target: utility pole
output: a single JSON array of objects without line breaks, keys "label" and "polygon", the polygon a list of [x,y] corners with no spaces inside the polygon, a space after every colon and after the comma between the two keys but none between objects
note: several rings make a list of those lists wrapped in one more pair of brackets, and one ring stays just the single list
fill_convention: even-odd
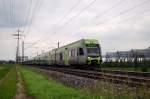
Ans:
[{"label": "utility pole", "polygon": [[37,55],[38,57],[38,53],[37,51]]},{"label": "utility pole", "polygon": [[59,47],[59,41],[58,43],[58,49]]},{"label": "utility pole", "polygon": [[21,32],[18,28],[17,33],[18,34],[14,34],[12,35],[17,37],[17,42],[16,55],[16,63],[19,63],[20,62],[20,58],[19,47],[19,42],[21,34],[19,33]]},{"label": "utility pole", "polygon": [[24,62],[24,41],[22,41],[22,62]]}]

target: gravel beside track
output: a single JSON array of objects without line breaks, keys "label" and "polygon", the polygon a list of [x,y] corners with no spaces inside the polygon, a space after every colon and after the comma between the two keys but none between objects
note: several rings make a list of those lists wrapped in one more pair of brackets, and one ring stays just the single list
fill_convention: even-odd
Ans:
[{"label": "gravel beside track", "polygon": [[[146,73],[138,73],[138,71],[136,76],[136,72],[132,73],[134,72],[117,71],[119,72],[115,71],[114,72],[112,71],[93,71],[87,70],[71,69],[62,68],[50,67],[46,67],[40,66],[37,68],[40,68],[48,70],[56,71],[64,73],[78,76],[92,79],[97,80],[102,80],[111,82],[117,84],[127,84],[127,85],[135,87],[136,86],[143,86],[150,87],[150,76],[147,76],[150,74]],[[146,77],[144,76],[147,75]]]}]

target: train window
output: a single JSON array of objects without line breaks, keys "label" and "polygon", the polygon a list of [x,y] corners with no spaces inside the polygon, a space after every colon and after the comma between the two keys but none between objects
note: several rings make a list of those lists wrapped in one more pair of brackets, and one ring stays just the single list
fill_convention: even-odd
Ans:
[{"label": "train window", "polygon": [[97,47],[88,47],[87,50],[88,54],[99,54],[99,48]]},{"label": "train window", "polygon": [[61,52],[60,55],[60,60],[63,60],[63,56]]},{"label": "train window", "polygon": [[86,44],[86,47],[99,47],[99,44]]},{"label": "train window", "polygon": [[71,51],[69,51],[69,57],[71,57]]},{"label": "train window", "polygon": [[82,55],[84,55],[84,53],[83,48],[79,48],[79,53],[80,57]]},{"label": "train window", "polygon": [[59,60],[59,54],[56,54],[56,60]]}]

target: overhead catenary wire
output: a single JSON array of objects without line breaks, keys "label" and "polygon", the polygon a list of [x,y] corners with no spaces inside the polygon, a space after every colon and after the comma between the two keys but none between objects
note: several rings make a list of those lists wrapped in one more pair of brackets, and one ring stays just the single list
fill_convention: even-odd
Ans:
[{"label": "overhead catenary wire", "polygon": [[128,17],[125,19],[115,23],[110,23],[113,24],[121,24],[122,22],[126,22],[134,18],[134,19],[140,17],[145,15],[143,14],[149,13],[150,11],[150,9],[145,9],[147,10],[142,10],[144,11],[140,13],[140,16],[139,13],[137,13],[132,16]]},{"label": "overhead catenary wire", "polygon": [[[28,33],[30,31],[31,25],[33,21],[34,18],[35,20],[35,15],[38,10],[39,10],[41,5],[42,5],[42,0],[36,0],[35,4],[34,2],[33,4],[33,0],[30,0],[29,4],[29,8],[27,10],[27,14],[25,18],[25,22],[26,28],[25,25],[23,29],[24,35],[24,40],[25,40]],[[33,5],[34,3],[34,6],[32,10],[31,7]],[[27,26],[28,23],[28,28]]]},{"label": "overhead catenary wire", "polygon": [[[120,16],[129,12],[130,11],[131,11],[145,4],[150,2],[150,0],[147,0],[134,6],[128,9],[121,12],[117,15],[113,16],[113,19],[115,19]],[[103,23],[99,22],[97,23],[95,24],[98,25],[102,24]],[[113,20],[111,19],[107,19],[109,20],[105,20],[105,22],[108,21],[106,22]]]},{"label": "overhead catenary wire", "polygon": [[[132,10],[131,8],[129,11],[123,11],[123,12],[121,12],[121,15],[119,15],[120,17],[122,15],[125,14]],[[141,4],[137,6],[141,6]],[[112,20],[112,19],[109,19],[109,20]],[[118,15],[116,15],[117,17]],[[115,18],[113,17],[113,19]],[[106,20],[105,22],[107,22]],[[96,25],[98,25],[97,23]],[[136,7],[136,8],[138,8]],[[145,3],[144,4],[145,4]],[[143,5],[143,4],[142,4]],[[135,9],[135,8],[134,8]],[[101,23],[100,23],[101,24]]]},{"label": "overhead catenary wire", "polygon": [[96,19],[101,17],[111,11],[115,8],[116,8],[125,2],[126,0],[121,1],[123,0],[118,0],[120,1],[116,1],[118,2],[116,3],[110,7],[101,12],[96,15],[91,19],[90,20],[90,21],[82,25],[83,26],[85,26],[89,23],[96,20]]},{"label": "overhead catenary wire", "polygon": [[[27,47],[24,49],[28,49],[31,48],[38,43],[40,42],[35,41],[37,42],[29,43],[32,44]],[[53,42],[52,40],[50,41],[56,44],[56,42]],[[49,44],[51,46],[49,43],[44,43],[48,45]]]},{"label": "overhead catenary wire", "polygon": [[[94,0],[91,2],[86,6],[82,9],[81,8],[81,12],[80,10],[76,15],[72,17],[66,22],[65,21],[65,25],[64,23],[61,27],[58,27],[60,28],[56,30],[60,30],[72,21],[74,20],[79,16],[87,9],[97,1],[95,0]],[[53,33],[56,34],[56,32]]]},{"label": "overhead catenary wire", "polygon": [[[94,19],[103,15],[107,13],[118,6],[124,2],[126,1],[124,0],[125,1],[119,0],[118,2],[113,5],[109,8],[103,11],[97,15],[92,18],[91,20],[95,20]],[[96,2],[96,0],[94,0],[91,2],[85,7],[77,14],[74,16],[61,27],[59,28],[61,29],[56,29],[58,30],[62,29],[64,26],[65,28],[65,24],[66,25],[70,22],[72,21],[84,12],[84,10],[85,10],[90,7],[90,6]],[[56,35],[56,32],[52,33],[54,34],[55,33]]]},{"label": "overhead catenary wire", "polygon": [[41,6],[42,0],[37,0],[37,1],[33,9],[33,10],[30,20],[29,19],[30,24],[26,31],[26,33],[30,33],[29,32],[31,28],[31,25],[33,21],[34,18],[35,20],[35,16],[37,12],[37,10],[39,10]]},{"label": "overhead catenary wire", "polygon": [[[108,19],[107,19],[103,22],[99,22],[94,25],[98,25],[96,26],[101,25],[105,23],[113,20],[117,18],[122,15],[126,14],[131,11],[139,7],[140,7],[145,4],[149,2],[150,2],[150,0],[147,0],[134,6],[125,10],[114,16],[112,17],[114,18]],[[74,36],[76,35],[71,35]]]},{"label": "overhead catenary wire", "polygon": [[9,24],[10,22],[9,23],[10,19],[9,21],[9,16],[8,12],[6,8],[6,1],[4,0],[0,0],[2,1],[1,5],[2,3],[2,9],[4,10],[3,15],[4,19],[5,17],[5,21],[6,23],[4,24]]},{"label": "overhead catenary wire", "polygon": [[9,24],[11,28],[12,25],[12,0],[9,0],[9,17],[10,23]]},{"label": "overhead catenary wire", "polygon": [[56,26],[60,26],[59,25],[70,13],[71,15],[71,12],[84,0],[78,0],[77,3],[75,3],[67,13],[62,17],[60,19],[56,24]]},{"label": "overhead catenary wire", "polygon": [[120,1],[116,1],[118,2],[116,3],[107,9],[101,12],[96,15],[91,19],[90,20],[89,22],[84,24],[81,26],[85,26],[90,22],[91,22],[97,18],[98,17],[102,17],[100,16],[104,15],[109,12],[115,8],[119,6],[127,0],[121,1],[123,0],[118,0]]},{"label": "overhead catenary wire", "polygon": [[28,23],[31,11],[31,7],[33,2],[33,0],[31,0],[28,2],[30,3],[25,5],[27,5],[26,9],[27,8],[26,10],[27,12],[25,17],[24,24],[25,25],[23,29],[24,32]]},{"label": "overhead catenary wire", "polygon": [[16,23],[16,21],[15,23],[16,19],[15,16],[16,18],[15,13],[15,2],[16,4],[15,0],[12,0],[13,4],[13,8],[12,6],[13,12],[12,11],[13,15],[13,27],[15,27]]},{"label": "overhead catenary wire", "polygon": [[[24,30],[24,33],[26,33],[26,35],[29,34],[29,32],[31,28],[31,24],[32,24],[34,18],[35,19],[36,12],[39,10],[42,4],[43,1],[42,0],[39,0],[36,2],[32,12],[31,12],[32,13],[31,16],[29,20],[29,17],[28,17],[28,22],[27,23],[30,22],[29,27],[26,28],[26,30]],[[36,44],[36,42],[33,43],[32,45],[29,45],[32,46]],[[25,36],[26,37],[26,36]],[[26,39],[26,38],[25,38]],[[30,48],[30,47],[29,48]]]},{"label": "overhead catenary wire", "polygon": [[[68,24],[70,22],[75,19],[80,15],[88,8],[96,2],[96,0],[94,0],[91,2],[85,7],[74,16],[70,19],[68,19],[70,20],[66,22],[63,26],[63,27]],[[40,42],[43,41],[47,41],[45,40],[49,39],[49,36],[48,38],[43,40],[39,40],[32,45],[32,46],[35,45],[40,41]],[[56,34],[56,32],[55,32],[50,35],[52,35]],[[59,30],[62,28],[62,27],[58,28],[60,29],[56,29]]]},{"label": "overhead catenary wire", "polygon": [[[126,22],[130,20],[133,20],[133,17],[135,19],[136,18],[144,15],[145,14],[150,12],[150,9],[148,9],[144,10],[144,11],[140,13],[140,16],[139,13],[134,15],[130,17],[125,18],[127,19],[121,20],[120,21],[113,23],[115,22],[112,23],[111,21],[111,25],[118,24],[122,24],[120,23]],[[75,33],[77,34],[72,35],[72,37],[75,37],[79,35],[79,33]],[[104,26],[100,27],[103,28],[103,27]]]},{"label": "overhead catenary wire", "polygon": [[[47,49],[45,50],[47,53],[47,50],[53,50],[51,49],[57,48],[57,46],[49,44],[50,43],[45,43],[43,44],[47,44],[45,45],[49,47],[43,49]],[[35,49],[38,54],[38,51],[36,50],[39,50],[43,48],[43,47],[38,47],[40,46],[36,47],[31,47],[33,48],[32,50],[32,52],[34,48]],[[28,47],[26,48],[24,49],[26,49],[25,53],[30,52],[31,52],[31,50],[27,50],[30,48]],[[35,51],[34,50],[34,52],[35,52]]]},{"label": "overhead catenary wire", "polygon": [[37,11],[38,9],[39,11],[38,7],[39,9],[41,5],[41,1],[43,0],[36,0],[34,5],[33,8],[34,9],[31,9],[32,3],[33,5],[33,0],[30,0],[29,3],[29,7],[27,7],[27,14],[25,18],[25,22],[24,22],[26,26],[27,26],[28,23],[29,25],[30,26],[26,27],[24,26],[23,30],[24,34],[24,39],[25,41],[25,36],[26,38],[25,34],[26,32],[26,36],[29,31],[30,31],[31,25],[32,24],[34,17],[35,19],[35,15]]},{"label": "overhead catenary wire", "polygon": [[[74,10],[81,2],[83,0],[79,0],[73,7],[72,5],[72,8],[61,18],[60,19],[56,24],[57,25],[61,24],[59,23],[61,22]],[[32,46],[36,45],[38,42],[38,41],[42,41],[40,40],[39,40],[35,42],[31,45],[30,46],[29,48]]]},{"label": "overhead catenary wire", "polygon": [[[98,23],[96,25],[100,25],[113,20],[114,19],[118,18],[119,16],[126,14],[131,11],[139,7],[143,6],[144,4],[149,3],[150,0],[147,0],[147,1],[142,2],[126,10],[125,10],[116,15],[112,19],[107,19],[107,20],[105,20],[103,23],[102,22],[98,24]],[[77,34],[72,34],[70,37],[74,37],[79,34],[78,33]],[[79,30],[81,30],[79,29]],[[81,31],[80,31],[81,32]]]},{"label": "overhead catenary wire", "polygon": [[16,3],[15,5],[16,1],[14,0],[12,0],[12,26],[15,27],[16,25],[16,11],[15,13],[16,9]]}]

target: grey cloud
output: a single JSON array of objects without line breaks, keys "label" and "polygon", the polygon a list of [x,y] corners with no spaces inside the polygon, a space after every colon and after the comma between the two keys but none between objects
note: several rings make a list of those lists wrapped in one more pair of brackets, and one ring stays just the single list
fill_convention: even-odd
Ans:
[{"label": "grey cloud", "polygon": [[[133,6],[147,0],[124,0],[118,5],[114,8],[103,13],[102,12],[109,8],[121,0],[97,0],[93,5],[88,8],[77,17],[66,25],[63,24],[65,23],[79,12],[92,1],[90,0],[82,0],[80,4],[68,15],[64,18],[62,22],[59,23],[59,21],[71,8],[74,4],[78,2],[78,0],[41,0],[41,4],[34,17],[32,21],[26,23],[26,17],[28,14],[29,3],[31,0],[11,0],[15,1],[15,6],[13,14],[15,19],[13,22],[16,24],[10,25],[10,8],[9,3],[10,0],[0,0],[0,39],[1,39],[0,46],[2,47],[0,50],[0,59],[15,59],[15,53],[16,41],[11,39],[12,40],[5,40],[5,38],[12,38],[11,34],[16,33],[16,28],[30,27],[29,33],[26,33],[28,31],[25,31],[26,36],[25,42],[29,42],[30,43],[34,42],[38,41],[37,45],[36,45],[31,48],[27,50],[26,55],[30,55],[30,56],[34,55],[38,50],[39,54],[41,51],[46,49],[52,45],[54,46],[58,42],[60,42],[60,45],[65,45],[71,42],[78,40],[82,38],[94,38],[98,39],[101,44],[102,48],[102,52],[104,53],[108,51],[123,50],[127,50],[133,48],[144,48],[149,46],[150,28],[149,30],[150,24],[150,14],[145,14],[142,16],[140,15],[144,12],[147,12],[150,8],[150,3],[148,3],[132,11],[131,11],[124,15],[115,18],[112,16],[115,16],[121,12]],[[37,0],[33,0],[30,16],[32,12]],[[132,16],[137,16],[137,18],[134,17],[126,21],[121,21]],[[98,26],[94,25],[99,22],[103,23]],[[94,17],[100,13],[102,13],[102,16]],[[5,3],[2,2],[4,1],[6,2],[5,7],[1,5]],[[64,27],[61,29],[60,27],[64,25]],[[49,45],[45,45],[45,43],[49,43]],[[11,49],[4,50],[9,47]],[[37,50],[33,47],[38,47]],[[111,22],[107,22],[108,19]],[[144,10],[147,9],[147,11]]]}]

